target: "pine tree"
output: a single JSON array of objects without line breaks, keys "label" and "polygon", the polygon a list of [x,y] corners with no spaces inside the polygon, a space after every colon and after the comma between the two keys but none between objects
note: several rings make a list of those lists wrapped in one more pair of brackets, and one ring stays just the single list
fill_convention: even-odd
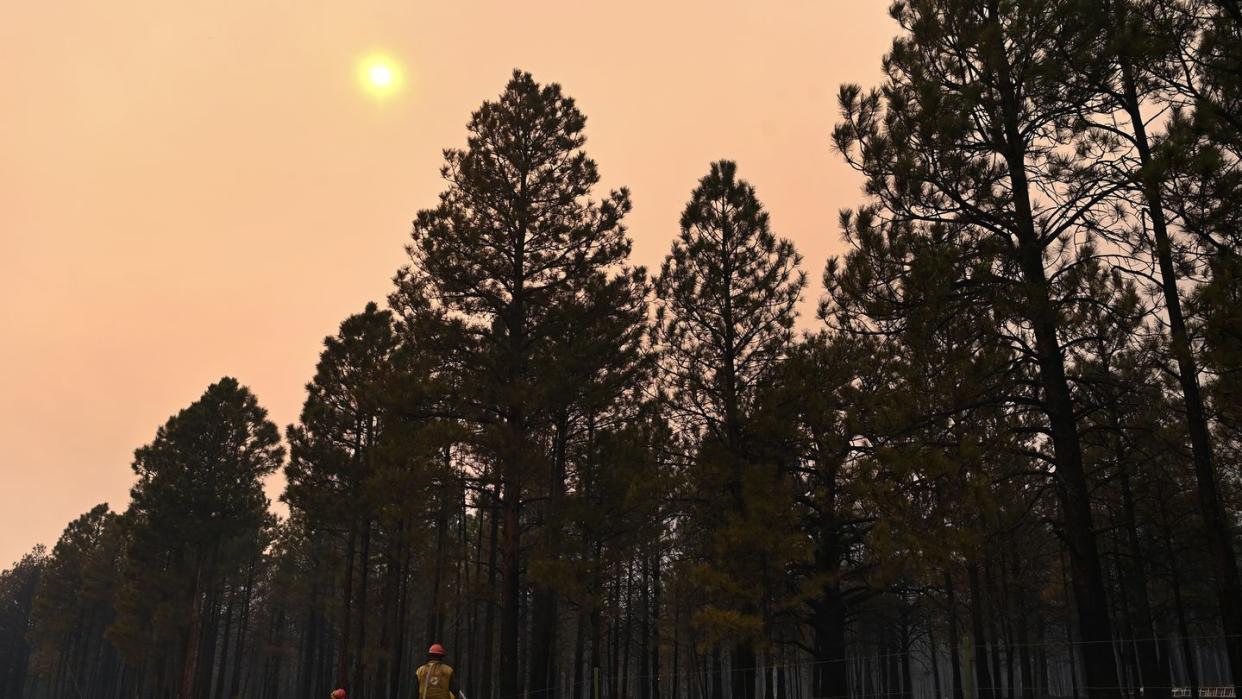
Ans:
[{"label": "pine tree", "polygon": [[790,433],[781,441],[790,452],[786,458],[794,475],[794,496],[799,516],[797,527],[811,542],[810,555],[790,568],[806,607],[804,622],[811,634],[812,692],[817,697],[851,697],[847,647],[848,612],[852,603],[870,594],[866,586],[851,578],[850,552],[864,543],[871,513],[860,512],[855,449],[851,442],[858,428],[857,419],[866,412],[867,396],[875,381],[883,381],[879,364],[867,361],[877,356],[875,344],[847,336],[816,333],[796,343],[764,399],[766,420],[774,422],[773,433],[783,428]]},{"label": "pine tree", "polygon": [[474,444],[486,454],[499,487],[501,583],[500,696],[520,693],[518,646],[522,594],[521,541],[523,500],[529,482],[545,469],[548,455],[537,443],[536,433],[550,422],[559,369],[554,361],[556,344],[565,331],[561,315],[593,280],[616,273],[631,249],[621,221],[631,207],[626,190],[614,191],[598,202],[589,198],[600,177],[595,163],[583,152],[585,117],[556,84],[538,85],[530,74],[516,71],[499,99],[484,103],[471,117],[466,149],[446,149],[442,175],[448,185],[436,207],[418,213],[409,250],[414,265],[399,275],[395,306],[428,309],[429,316],[444,321],[440,327],[457,341],[445,346],[444,368],[460,372],[453,411],[475,429]]},{"label": "pine tree", "polygon": [[365,692],[364,662],[367,626],[367,605],[372,537],[378,506],[367,482],[376,475],[375,449],[382,436],[386,382],[396,374],[391,359],[398,342],[391,313],[370,302],[360,314],[352,315],[341,323],[339,334],[327,338],[298,425],[289,428],[291,459],[286,471],[288,483],[284,500],[305,514],[307,523],[322,532],[343,527],[345,534],[345,559],[341,568],[341,614],[336,671],[336,684],[353,692]]},{"label": "pine tree", "polygon": [[927,234],[944,236],[947,244],[964,246],[963,233],[998,251],[997,264],[983,277],[998,280],[996,303],[1003,319],[1017,322],[1015,337],[1030,333],[1014,345],[1036,366],[1039,390],[1069,552],[1084,663],[1091,697],[1116,697],[1119,679],[1110,645],[1112,634],[1107,591],[1096,535],[1076,409],[1066,370],[1065,335],[1058,299],[1072,295],[1073,269],[1081,253],[1073,237],[1092,225],[1103,225],[1099,204],[1113,192],[1093,171],[1099,161],[1075,162],[1065,156],[1064,117],[1090,94],[1066,80],[1066,65],[1053,38],[1065,36],[1070,7],[1060,0],[989,1],[927,0],[893,5],[893,14],[904,29],[884,63],[887,80],[883,90],[864,94],[855,85],[841,88],[843,122],[834,131],[834,141],[849,163],[865,174],[875,213],[897,223],[927,225]]},{"label": "pine tree", "polygon": [[114,689],[112,685],[119,673],[119,659],[104,638],[104,633],[114,614],[112,604],[118,564],[124,540],[119,516],[111,512],[105,503],[93,508],[69,524],[55,546],[39,585],[31,616],[31,671],[41,676],[55,691],[102,692]]},{"label": "pine tree", "polygon": [[[560,598],[571,586],[562,574],[567,562],[564,553],[572,521],[566,518],[570,499],[583,493],[572,491],[599,458],[594,440],[618,423],[641,419],[642,404],[638,399],[650,372],[651,356],[646,352],[648,283],[642,269],[608,278],[599,274],[589,278],[558,312],[559,337],[554,336],[548,361],[560,371],[549,379],[553,384],[547,406],[550,418],[550,455],[544,502],[532,512],[541,522],[530,561],[533,575],[531,660],[529,670],[529,687],[544,694],[555,693],[557,671],[554,663]],[[631,444],[642,453],[647,453],[645,445]],[[647,522],[636,523],[645,530]]]},{"label": "pine tree", "polygon": [[47,563],[47,553],[44,547],[36,546],[34,550],[24,556],[10,568],[0,571],[0,690],[12,696],[23,696],[27,685],[28,665],[31,650],[27,637],[31,627],[31,612],[41,575]]},{"label": "pine tree", "polygon": [[[892,598],[898,636],[907,639],[911,589],[941,589],[949,615],[949,651],[954,663],[950,683],[956,696],[962,691],[954,581],[964,573],[974,582],[969,594],[972,622],[984,623],[978,571],[993,568],[992,539],[1005,530],[998,483],[1018,480],[1029,468],[1022,454],[1031,440],[1018,436],[1025,426],[1011,402],[1028,378],[1007,345],[1005,331],[979,282],[996,258],[987,241],[964,232],[949,246],[943,227],[881,221],[866,209],[842,217],[851,247],[844,259],[830,259],[825,275],[826,294],[819,311],[839,345],[857,347],[855,378],[837,391],[838,412],[848,416],[855,497],[869,505],[863,514],[872,525],[867,541],[867,562],[879,569],[871,584]],[[992,696],[995,690],[986,661],[978,664],[980,696]],[[1021,488],[1014,489],[1014,500],[1028,499]],[[1044,492],[1038,479],[1029,492]]]},{"label": "pine tree", "polygon": [[[131,491],[131,504],[124,516],[129,537],[116,604],[118,617],[107,633],[131,663],[152,662],[175,671],[158,673],[156,692],[175,692],[183,699],[192,699],[203,684],[199,662],[204,653],[215,648],[217,640],[204,623],[206,613],[218,600],[220,583],[248,557],[251,545],[271,521],[261,481],[280,466],[284,453],[277,429],[250,390],[228,376],[209,386],[199,399],[163,424],[150,444],[136,450],[133,468],[139,479]],[[168,656],[170,646],[180,654]]]},{"label": "pine tree", "polygon": [[697,440],[697,490],[708,497],[700,514],[708,533],[705,576],[720,593],[716,605],[705,611],[705,619],[720,637],[733,637],[733,696],[738,699],[754,699],[756,687],[756,644],[763,634],[763,570],[779,562],[781,539],[769,533],[783,531],[764,522],[771,500],[780,489],[775,486],[776,470],[759,465],[764,455],[755,434],[757,403],[762,382],[770,378],[790,348],[795,309],[805,282],[793,244],[774,235],[752,185],[737,178],[736,164],[723,160],[714,164],[693,192],[681,219],[681,231],[655,282],[662,373],[675,414]]}]

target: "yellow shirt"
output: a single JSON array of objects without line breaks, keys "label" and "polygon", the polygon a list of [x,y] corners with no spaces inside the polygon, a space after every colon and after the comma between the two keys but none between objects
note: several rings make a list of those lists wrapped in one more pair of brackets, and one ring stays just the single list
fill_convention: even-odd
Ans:
[{"label": "yellow shirt", "polygon": [[417,669],[416,676],[419,682],[419,699],[454,699],[455,695],[452,690],[453,668],[443,662],[432,660]]}]

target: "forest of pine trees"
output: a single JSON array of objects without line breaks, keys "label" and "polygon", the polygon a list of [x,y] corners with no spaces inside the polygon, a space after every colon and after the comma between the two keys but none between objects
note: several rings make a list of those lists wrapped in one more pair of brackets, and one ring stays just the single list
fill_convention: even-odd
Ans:
[{"label": "forest of pine trees", "polygon": [[[820,134],[865,182],[855,207],[838,215],[844,254],[808,262],[770,225],[757,184],[733,161],[705,164],[658,271],[630,262],[629,191],[601,191],[598,165],[584,151],[586,118],[562,89],[521,72],[469,117],[465,147],[445,150],[439,203],[418,213],[387,305],[369,303],[326,339],[298,421],[281,432],[245,385],[222,377],[135,451],[130,504],[120,513],[102,503],[69,523],[51,551],[39,546],[0,575],[0,696],[34,698],[298,699],[344,687],[356,699],[415,697],[414,673],[431,642],[444,643],[466,699],[985,699],[1171,697],[1174,689],[1229,685],[1242,676],[1242,256],[1242,3],[1237,0],[900,0],[890,10],[899,27],[877,87],[840,86],[839,117]],[[283,469],[288,517],[273,516],[261,484]],[[823,272],[823,296],[807,299],[807,274]]]}]

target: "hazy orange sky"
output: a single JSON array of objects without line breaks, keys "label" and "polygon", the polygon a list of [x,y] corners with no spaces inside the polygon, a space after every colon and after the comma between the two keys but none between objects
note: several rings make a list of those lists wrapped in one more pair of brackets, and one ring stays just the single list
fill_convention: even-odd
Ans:
[{"label": "hazy orange sky", "polygon": [[[101,501],[123,510],[127,502],[133,449],[151,440],[157,426],[224,374],[249,385],[282,428],[296,417],[322,341],[345,316],[387,295],[415,212],[437,200],[442,147],[462,145],[470,110],[499,93],[514,67],[531,71],[538,82],[560,82],[588,116],[587,151],[598,161],[606,187],[630,186],[635,208],[629,220],[636,262],[656,267],[668,249],[687,195],[713,159],[734,158],[771,212],[773,227],[803,252],[815,299],[824,260],[839,249],[836,210],[859,202],[858,182],[829,147],[837,87],[842,82],[874,84],[895,26],[886,17],[887,0],[630,0],[623,2],[457,0],[361,2],[350,0],[50,0],[0,3],[0,484],[0,569],[37,543],[53,544],[68,521]],[[358,88],[355,62],[378,49],[398,60],[407,78],[402,92],[380,103]]]}]

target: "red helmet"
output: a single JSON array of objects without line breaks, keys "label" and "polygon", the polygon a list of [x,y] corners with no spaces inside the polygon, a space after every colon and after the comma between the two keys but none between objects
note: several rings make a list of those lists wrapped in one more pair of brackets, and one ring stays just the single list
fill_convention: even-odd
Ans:
[{"label": "red helmet", "polygon": [[442,656],[446,655],[445,649],[440,643],[435,643],[430,646],[428,653],[429,655],[433,655]]},{"label": "red helmet", "polygon": [[346,691],[343,689],[338,688],[338,689],[331,691],[331,699],[345,699],[346,695]]}]

